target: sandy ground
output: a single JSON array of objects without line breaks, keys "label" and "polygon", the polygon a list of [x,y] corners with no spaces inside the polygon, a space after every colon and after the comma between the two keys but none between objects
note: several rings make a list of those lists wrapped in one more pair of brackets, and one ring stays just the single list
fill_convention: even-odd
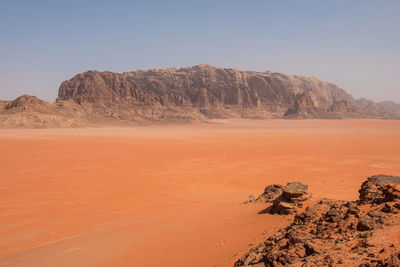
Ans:
[{"label": "sandy ground", "polygon": [[357,189],[366,177],[379,173],[400,175],[400,121],[373,121],[369,120],[323,121],[316,120],[300,121],[235,121],[229,120],[206,125],[123,128],[23,130],[0,129],[0,266],[231,266],[235,259],[265,237],[288,223],[288,218],[261,213],[268,205],[260,203],[244,205],[243,202],[249,194],[258,195],[267,184],[300,180],[308,185],[314,199],[325,197],[350,200],[357,199]]}]

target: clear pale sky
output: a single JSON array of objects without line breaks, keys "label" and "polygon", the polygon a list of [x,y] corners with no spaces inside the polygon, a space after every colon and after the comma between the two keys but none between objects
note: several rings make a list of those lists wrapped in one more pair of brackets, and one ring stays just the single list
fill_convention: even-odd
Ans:
[{"label": "clear pale sky", "polygon": [[357,98],[364,97],[376,100],[392,100],[400,102],[400,1],[396,0],[315,0],[293,1],[277,0],[234,0],[130,1],[59,1],[55,0],[39,1],[0,0],[0,99],[13,99],[24,93],[34,95],[47,100],[55,101],[60,83],[78,73],[88,70],[106,70],[118,72],[157,67],[181,67],[205,63],[210,65],[260,71],[270,70],[284,73],[312,76],[335,83]]}]

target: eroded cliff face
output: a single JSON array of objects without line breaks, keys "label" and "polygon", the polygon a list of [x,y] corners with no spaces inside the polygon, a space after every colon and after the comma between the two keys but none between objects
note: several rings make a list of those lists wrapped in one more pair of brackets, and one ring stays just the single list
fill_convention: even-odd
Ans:
[{"label": "eroded cliff face", "polygon": [[95,125],[130,125],[156,123],[186,123],[195,121],[202,122],[217,118],[273,119],[278,118],[299,119],[316,118],[329,119],[352,118],[366,118],[391,119],[400,117],[400,113],[391,105],[378,104],[372,101],[363,99],[354,100],[352,96],[332,83],[325,82],[311,77],[291,76],[280,73],[245,71],[234,69],[218,68],[207,65],[198,65],[194,67],[141,70],[121,73],[90,71],[78,74],[71,79],[63,82],[59,89],[59,95],[55,103],[49,103],[32,96],[22,96],[13,101],[0,101],[0,127],[63,127]]},{"label": "eroded cliff face", "polygon": [[289,76],[281,73],[244,71],[233,69],[214,68],[208,65],[198,65],[191,67],[177,69],[173,68],[161,69],[141,70],[119,74],[117,73],[90,71],[77,75],[70,80],[63,82],[60,87],[58,101],[72,100],[78,104],[93,103],[112,103],[164,107],[182,107],[199,109],[205,114],[204,110],[219,111],[229,117],[233,113],[240,117],[248,117],[249,110],[256,117],[276,118],[291,117],[322,117],[361,117],[365,115],[362,109],[358,107],[352,96],[333,84],[309,77]]}]

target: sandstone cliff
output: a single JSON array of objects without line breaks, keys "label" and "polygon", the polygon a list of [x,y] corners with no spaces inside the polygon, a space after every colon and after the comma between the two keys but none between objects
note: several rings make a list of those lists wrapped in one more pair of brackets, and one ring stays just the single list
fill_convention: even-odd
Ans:
[{"label": "sandstone cliff", "polygon": [[119,74],[118,73],[90,71],[77,75],[70,80],[63,82],[60,87],[58,101],[72,100],[78,104],[113,103],[132,105],[150,106],[160,108],[190,108],[195,112],[199,112],[206,117],[282,118],[391,118],[393,113],[371,101],[375,106],[356,101],[352,96],[332,83],[324,82],[312,77],[290,76],[281,73],[245,71],[233,69],[216,68],[208,65],[198,65],[191,67],[177,69],[173,68],[161,69],[141,70]]},{"label": "sandstone cliff", "polygon": [[[194,67],[141,70],[121,73],[90,71],[78,74],[69,80],[62,82],[56,103],[50,104],[37,99],[26,99],[26,96],[0,107],[0,114],[21,114],[28,112],[45,113],[65,117],[73,121],[75,125],[88,124],[135,124],[140,123],[206,121],[213,118],[246,118],[259,119],[290,118],[294,119],[303,118],[377,118],[381,119],[396,118],[397,114],[386,107],[367,100],[354,100],[352,96],[332,83],[325,82],[311,77],[293,76],[272,72],[241,71],[236,69],[218,68],[207,65],[198,65]],[[4,124],[4,118],[0,123]]]},{"label": "sandstone cliff", "polygon": [[138,105],[147,105],[159,107],[177,107],[192,108],[199,111],[208,116],[271,118],[281,118],[286,116],[307,118],[312,117],[361,117],[365,115],[362,110],[356,109],[354,99],[343,90],[333,84],[321,81],[315,78],[285,75],[280,73],[243,71],[232,69],[215,68],[208,65],[198,65],[198,66],[176,69],[154,69],[143,71],[126,72],[121,74],[116,73],[91,71],[76,75],[70,80],[63,82],[60,87],[58,101],[65,100],[72,100],[78,104],[91,103],[112,103]]}]

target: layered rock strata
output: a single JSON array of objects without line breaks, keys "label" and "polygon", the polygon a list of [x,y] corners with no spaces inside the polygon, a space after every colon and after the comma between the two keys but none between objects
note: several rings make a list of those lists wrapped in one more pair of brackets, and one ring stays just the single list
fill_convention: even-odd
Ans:
[{"label": "layered rock strata", "polygon": [[282,188],[282,194],[274,200],[271,210],[272,215],[273,213],[281,214],[292,214],[297,212],[303,205],[302,203],[307,200],[311,197],[308,191],[308,186],[303,184],[299,182],[293,182],[288,184]]},{"label": "layered rock strata", "polygon": [[189,108],[196,110],[208,118],[221,117],[271,118],[331,118],[354,117],[366,117],[370,116],[383,118],[390,117],[390,112],[383,110],[376,110],[371,113],[366,111],[347,93],[333,84],[309,77],[291,76],[280,73],[268,72],[241,71],[236,69],[218,68],[207,65],[199,65],[191,67],[176,69],[175,68],[142,70],[121,73],[89,71],[77,75],[71,79],[63,82],[60,87],[58,101],[72,100],[78,104],[111,102],[116,104],[147,105],[162,108],[170,107]]},{"label": "layered rock strata", "polygon": [[226,68],[218,68],[207,65],[199,65],[178,69],[174,68],[141,70],[121,73],[92,71],[81,73],[63,82],[59,88],[58,97],[55,103],[49,103],[30,96],[23,96],[11,102],[0,102],[0,127],[64,127],[90,125],[131,125],[157,123],[180,123],[205,122],[211,119],[232,118],[263,119],[273,119],[277,118],[296,119],[318,118],[327,119],[354,118],[394,119],[400,117],[395,105],[377,103],[364,99],[356,100],[344,90],[331,83],[322,81],[315,78],[271,72],[244,71]]}]

